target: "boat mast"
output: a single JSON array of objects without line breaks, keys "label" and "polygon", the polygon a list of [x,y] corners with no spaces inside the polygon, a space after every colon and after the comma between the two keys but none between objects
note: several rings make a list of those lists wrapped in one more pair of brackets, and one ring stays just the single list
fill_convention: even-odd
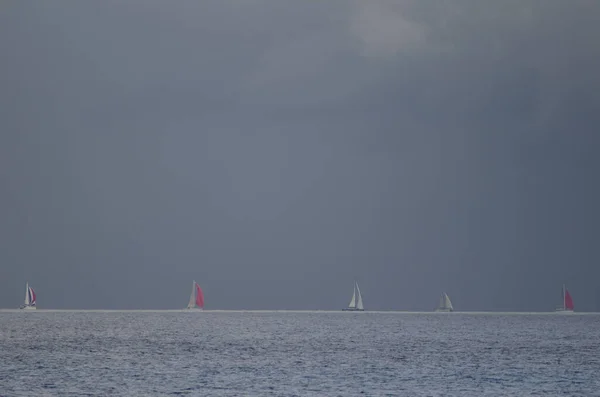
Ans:
[{"label": "boat mast", "polygon": [[440,309],[446,310],[447,308],[447,303],[446,294],[444,293],[442,293],[440,299]]},{"label": "boat mast", "polygon": [[192,304],[195,309],[196,306],[196,293],[197,295],[196,287],[196,283],[194,279],[193,281],[192,296],[193,302]]},{"label": "boat mast", "polygon": [[356,309],[357,305],[357,301],[356,290],[357,286],[356,285],[356,281],[354,281],[353,286],[353,292],[351,300],[347,307],[350,309]]},{"label": "boat mast", "polygon": [[27,306],[29,306],[30,302],[29,295],[29,289],[28,282],[26,283],[26,287],[25,304]]},{"label": "boat mast", "polygon": [[193,280],[192,290],[187,308],[190,309],[195,307],[195,280]]}]

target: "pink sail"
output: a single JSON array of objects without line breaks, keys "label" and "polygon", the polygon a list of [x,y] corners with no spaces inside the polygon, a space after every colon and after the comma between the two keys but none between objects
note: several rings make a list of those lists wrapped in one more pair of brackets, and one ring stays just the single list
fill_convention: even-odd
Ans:
[{"label": "pink sail", "polygon": [[195,302],[197,307],[202,308],[204,307],[204,297],[203,292],[199,285],[196,282],[196,302]]},{"label": "pink sail", "polygon": [[36,303],[36,295],[34,290],[32,289],[34,288],[29,287],[31,299],[30,305],[35,305]]},{"label": "pink sail", "polygon": [[564,304],[565,309],[568,310],[574,310],[574,305],[573,300],[568,290],[565,289]]}]

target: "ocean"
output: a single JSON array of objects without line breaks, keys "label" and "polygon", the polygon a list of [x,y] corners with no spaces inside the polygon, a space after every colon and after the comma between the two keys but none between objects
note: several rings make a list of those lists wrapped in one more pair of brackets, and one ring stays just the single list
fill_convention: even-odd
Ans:
[{"label": "ocean", "polygon": [[457,313],[208,311],[202,312],[168,311],[0,311],[0,396],[87,396],[91,395],[144,396],[504,396],[600,396],[600,315]]}]

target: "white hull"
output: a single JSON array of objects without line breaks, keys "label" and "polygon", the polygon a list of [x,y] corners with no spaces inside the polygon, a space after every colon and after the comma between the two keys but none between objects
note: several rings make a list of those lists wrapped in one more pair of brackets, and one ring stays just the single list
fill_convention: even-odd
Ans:
[{"label": "white hull", "polygon": [[341,310],[343,311],[362,312],[364,311],[364,309],[352,308],[345,308]]},{"label": "white hull", "polygon": [[559,309],[555,310],[555,313],[560,314],[573,314],[574,312],[573,310]]},{"label": "white hull", "polygon": [[443,312],[447,313],[452,312],[454,311],[451,309],[436,309],[435,312]]},{"label": "white hull", "polygon": [[203,311],[203,309],[202,308],[192,307],[191,308],[189,307],[183,310],[194,311]]},{"label": "white hull", "polygon": [[24,306],[26,307],[21,307],[21,310],[36,310],[36,307],[34,306]]}]

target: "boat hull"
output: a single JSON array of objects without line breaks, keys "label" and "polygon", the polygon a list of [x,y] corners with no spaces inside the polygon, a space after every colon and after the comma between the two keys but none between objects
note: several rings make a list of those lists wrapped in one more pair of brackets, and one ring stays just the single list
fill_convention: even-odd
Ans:
[{"label": "boat hull", "polygon": [[574,310],[557,309],[556,311],[555,309],[555,313],[558,314],[573,314],[574,312]]},{"label": "boat hull", "polygon": [[346,311],[359,312],[363,312],[364,310],[365,309],[351,308],[345,308],[343,309],[342,310],[342,311]]},{"label": "boat hull", "polygon": [[445,313],[453,312],[453,310],[449,309],[436,309],[435,312],[447,312]]},{"label": "boat hull", "polygon": [[20,308],[22,310],[34,310],[38,309],[34,306],[25,306]]}]

